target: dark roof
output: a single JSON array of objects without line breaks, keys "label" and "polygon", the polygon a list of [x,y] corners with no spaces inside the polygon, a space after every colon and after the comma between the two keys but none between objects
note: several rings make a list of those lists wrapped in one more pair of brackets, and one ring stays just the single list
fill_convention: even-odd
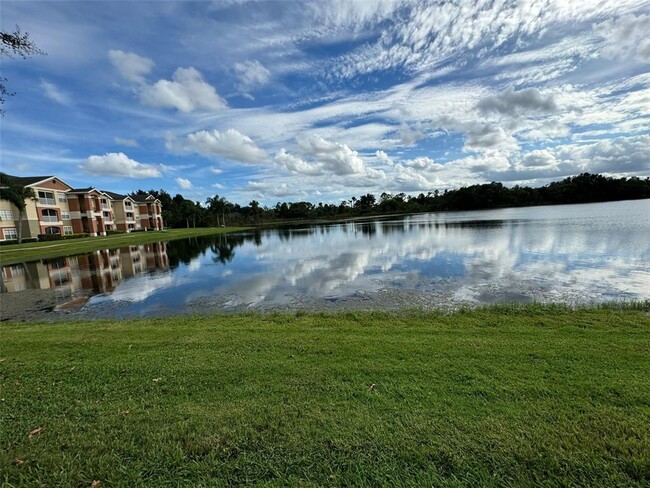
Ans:
[{"label": "dark roof", "polygon": [[123,200],[130,197],[128,195],[124,195],[108,191],[102,190],[101,191],[101,192],[107,195],[113,200]]},{"label": "dark roof", "polygon": [[140,202],[145,202],[154,201],[156,200],[156,198],[149,194],[145,195],[139,194],[132,197],[135,201]]},{"label": "dark roof", "polygon": [[55,177],[54,175],[46,176],[32,176],[22,177],[10,175],[5,175],[16,184],[18,184],[22,186],[26,186],[30,185]]}]

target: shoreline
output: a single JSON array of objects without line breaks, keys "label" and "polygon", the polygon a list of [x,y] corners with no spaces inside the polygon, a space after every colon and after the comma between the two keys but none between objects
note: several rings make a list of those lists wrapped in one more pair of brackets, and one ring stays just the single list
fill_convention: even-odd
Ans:
[{"label": "shoreline", "polygon": [[71,293],[62,290],[26,290],[11,294],[11,300],[2,299],[0,327],[4,324],[60,323],[75,322],[127,321],[152,319],[169,321],[199,318],[250,315],[266,316],[278,314],[297,315],[343,315],[347,313],[375,313],[399,316],[409,316],[415,314],[452,315],[470,310],[508,310],[513,313],[526,314],[528,310],[570,311],[583,310],[642,310],[650,313],[650,300],[625,300],[604,302],[592,301],[543,301],[483,303],[454,300],[441,296],[434,300],[427,294],[406,291],[384,290],[331,300],[306,299],[289,304],[269,304],[257,307],[245,305],[220,308],[221,304],[228,301],[229,297],[219,297],[219,304],[209,297],[197,301],[181,311],[163,310],[146,316],[122,311],[129,302],[113,301],[93,305],[89,310],[84,308],[92,297],[85,292]]}]

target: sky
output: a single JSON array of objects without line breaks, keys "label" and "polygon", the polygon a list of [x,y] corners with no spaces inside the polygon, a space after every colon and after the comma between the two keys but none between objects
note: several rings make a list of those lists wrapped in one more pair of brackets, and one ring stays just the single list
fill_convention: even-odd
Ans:
[{"label": "sky", "polygon": [[334,203],[367,193],[417,194],[491,181],[536,186],[585,172],[619,176],[650,177],[650,0],[413,1],[409,0],[255,1],[19,1],[3,0],[0,9],[0,30],[11,33],[17,24],[46,55],[2,60],[2,73],[15,96],[7,98],[0,128],[0,170],[18,176],[56,175],[74,187],[93,187],[118,192],[159,189],[201,202],[215,194],[246,206],[253,199],[271,207],[281,200]]}]

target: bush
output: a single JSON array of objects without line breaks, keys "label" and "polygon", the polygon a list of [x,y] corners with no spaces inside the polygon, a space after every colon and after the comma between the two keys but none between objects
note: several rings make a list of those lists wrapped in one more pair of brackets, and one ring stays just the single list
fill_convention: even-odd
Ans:
[{"label": "bush", "polygon": [[88,237],[89,237],[89,234],[87,233],[80,233],[76,234],[71,234],[65,235],[62,237],[64,240],[81,238]]},{"label": "bush", "polygon": [[[2,240],[4,241],[0,241],[0,246],[5,245],[19,244],[17,240]],[[39,241],[37,237],[33,237],[31,238],[24,238],[22,239],[22,243],[35,242]]]},{"label": "bush", "polygon": [[126,231],[116,230],[110,230],[105,232],[107,236],[111,235],[124,234],[125,232]]},{"label": "bush", "polygon": [[38,241],[42,242],[60,240],[64,237],[60,234],[39,234],[38,237]]}]

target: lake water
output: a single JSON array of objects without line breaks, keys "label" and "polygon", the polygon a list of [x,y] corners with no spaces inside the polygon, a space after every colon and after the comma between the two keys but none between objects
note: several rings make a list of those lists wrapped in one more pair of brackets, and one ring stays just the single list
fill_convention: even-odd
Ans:
[{"label": "lake water", "polygon": [[[2,301],[11,300],[24,290],[48,288],[59,294],[63,309],[82,315],[105,317],[165,315],[250,310],[323,310],[346,309],[453,308],[464,305],[512,302],[560,302],[574,304],[612,301],[650,299],[650,200],[593,204],[516,208],[481,211],[425,214],[323,225],[310,225],[135,246],[92,253],[88,255],[25,263],[3,268]],[[70,300],[79,295],[90,299]]]}]

